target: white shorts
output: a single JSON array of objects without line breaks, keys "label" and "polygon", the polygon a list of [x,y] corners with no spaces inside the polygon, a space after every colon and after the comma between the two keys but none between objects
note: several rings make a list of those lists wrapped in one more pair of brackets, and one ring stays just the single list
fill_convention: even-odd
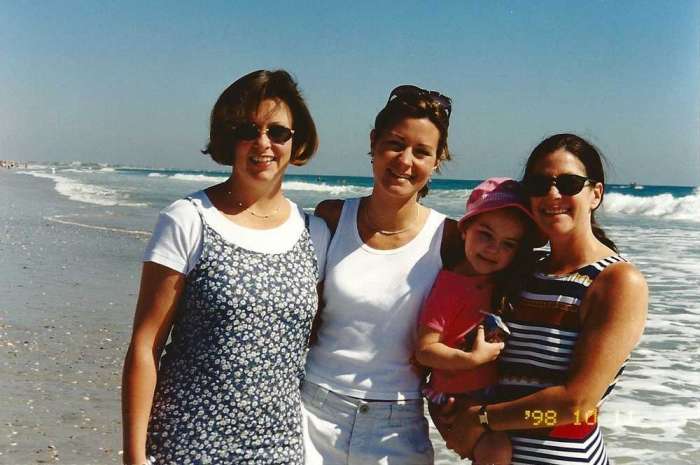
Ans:
[{"label": "white shorts", "polygon": [[428,422],[424,415],[423,399],[400,401],[367,401],[334,393],[315,384],[305,381],[302,388],[302,408],[306,465],[432,465],[434,461],[434,453],[429,437],[429,429]]}]

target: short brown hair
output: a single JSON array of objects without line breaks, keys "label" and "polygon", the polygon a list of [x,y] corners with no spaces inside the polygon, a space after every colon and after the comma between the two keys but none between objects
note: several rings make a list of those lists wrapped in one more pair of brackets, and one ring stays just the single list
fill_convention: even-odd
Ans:
[{"label": "short brown hair", "polygon": [[292,143],[291,164],[299,166],[303,165],[311,158],[318,148],[318,138],[315,125],[296,82],[288,72],[283,70],[270,71],[266,70],[258,70],[245,75],[234,82],[220,95],[211,112],[209,141],[202,153],[210,155],[213,160],[220,164],[231,166],[236,140],[233,129],[237,125],[247,121],[251,114],[254,114],[263,100],[270,99],[283,101],[291,110],[294,133]]}]

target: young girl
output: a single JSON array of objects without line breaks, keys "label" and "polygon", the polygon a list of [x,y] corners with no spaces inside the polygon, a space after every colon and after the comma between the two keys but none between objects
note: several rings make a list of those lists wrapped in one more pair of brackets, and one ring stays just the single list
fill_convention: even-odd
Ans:
[{"label": "young girl", "polygon": [[[458,223],[464,239],[465,259],[450,269],[442,269],[421,312],[419,336],[416,358],[422,365],[432,368],[430,380],[424,391],[432,406],[445,404],[449,397],[464,398],[471,403],[482,403],[488,399],[488,387],[497,382],[495,360],[505,346],[498,334],[493,316],[488,316],[492,327],[485,336],[483,321],[486,313],[490,313],[494,296],[503,297],[507,294],[505,283],[501,283],[509,272],[530,254],[534,225],[517,181],[506,178],[490,178],[475,188],[469,198],[464,216]],[[492,433],[483,437],[475,451],[476,464],[510,464],[511,450],[507,436],[503,433]]]}]

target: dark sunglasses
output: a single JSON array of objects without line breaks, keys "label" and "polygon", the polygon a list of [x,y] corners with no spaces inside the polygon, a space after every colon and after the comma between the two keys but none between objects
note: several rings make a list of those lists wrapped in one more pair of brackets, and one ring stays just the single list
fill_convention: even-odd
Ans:
[{"label": "dark sunglasses", "polygon": [[265,130],[260,130],[256,124],[248,122],[233,127],[233,134],[238,140],[251,141],[259,138],[261,134],[267,134],[267,135],[271,142],[278,144],[284,144],[292,138],[295,131],[282,125],[274,124],[269,125]]},{"label": "dark sunglasses", "polygon": [[387,104],[395,98],[402,99],[406,97],[426,97],[440,105],[448,118],[451,113],[451,99],[437,91],[431,90],[426,90],[413,85],[402,85],[393,89],[390,94]]},{"label": "dark sunglasses", "polygon": [[527,177],[523,182],[524,189],[527,195],[531,197],[539,197],[547,195],[552,185],[556,186],[561,195],[570,196],[578,194],[588,182],[595,183],[596,181],[586,177],[573,174],[564,174],[554,177],[539,175],[532,175]]}]

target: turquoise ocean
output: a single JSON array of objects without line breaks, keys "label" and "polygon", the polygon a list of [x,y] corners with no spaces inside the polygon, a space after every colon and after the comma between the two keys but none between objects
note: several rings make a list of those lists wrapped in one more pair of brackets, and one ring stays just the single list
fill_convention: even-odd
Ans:
[{"label": "turquoise ocean", "polygon": [[[648,321],[644,335],[613,395],[602,407],[599,420],[604,429],[609,455],[615,464],[655,463],[693,465],[700,463],[700,187],[630,185],[609,185],[598,219],[626,257],[638,266],[649,282],[651,297]],[[17,175],[45,178],[47,183],[52,183],[57,194],[74,201],[76,212],[45,218],[49,221],[147,238],[154,225],[158,211],[176,199],[226,179],[226,172],[154,169],[74,162],[65,164],[32,164],[16,171]],[[288,175],[282,187],[288,197],[309,211],[321,200],[329,198],[345,198],[366,195],[371,191],[372,179],[363,177]],[[432,182],[431,191],[423,203],[452,217],[458,217],[463,213],[466,197],[479,181],[438,179]],[[438,465],[458,463],[454,455],[444,450],[439,439],[435,438]]]}]

